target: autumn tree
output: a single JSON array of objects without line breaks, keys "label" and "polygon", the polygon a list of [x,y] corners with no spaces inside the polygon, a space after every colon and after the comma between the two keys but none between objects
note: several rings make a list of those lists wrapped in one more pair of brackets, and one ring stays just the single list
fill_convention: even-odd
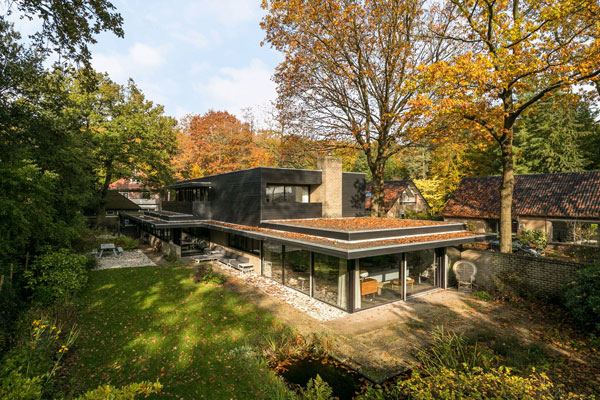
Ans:
[{"label": "autumn tree", "polygon": [[451,59],[438,62],[430,68],[431,86],[436,88],[428,103],[435,114],[455,119],[459,123],[465,123],[473,132],[489,135],[497,142],[501,150],[502,172],[500,223],[501,247],[502,252],[511,252],[511,210],[514,182],[513,147],[513,128],[518,118],[544,98],[559,89],[565,90],[597,78],[600,73],[600,23],[600,7],[597,1],[579,0],[512,0],[506,1],[484,0],[447,0],[438,5],[439,15],[431,29],[435,37],[456,44],[457,51]]},{"label": "autumn tree", "polygon": [[175,160],[175,166],[182,178],[191,178],[221,173],[248,168],[272,165],[274,161],[271,152],[257,144],[249,123],[243,123],[233,115],[225,111],[215,111],[211,110],[203,115],[190,115],[184,118],[180,124],[179,153]]},{"label": "autumn tree", "polygon": [[304,1],[264,0],[262,4],[267,13],[261,24],[266,33],[266,42],[283,54],[284,59],[277,68],[274,78],[278,87],[278,107],[294,130],[319,139],[332,139],[344,142],[350,139],[365,153],[367,165],[373,177],[373,212],[381,216],[383,203],[383,183],[386,161],[401,148],[417,139],[418,111],[411,105],[417,91],[412,79],[420,65],[432,62],[440,52],[440,47],[424,39],[420,31],[424,14],[422,2],[414,0],[352,0],[310,0]]}]

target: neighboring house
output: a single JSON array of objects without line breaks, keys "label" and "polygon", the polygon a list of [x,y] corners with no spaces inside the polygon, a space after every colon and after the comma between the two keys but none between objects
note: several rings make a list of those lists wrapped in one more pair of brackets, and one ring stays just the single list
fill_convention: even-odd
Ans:
[{"label": "neighboring house", "polygon": [[118,192],[125,197],[129,199],[141,208],[145,210],[159,210],[160,197],[157,191],[142,184],[140,180],[136,177],[132,178],[122,178],[110,184],[109,189]]},{"label": "neighboring house", "polygon": [[[406,213],[418,212],[430,209],[429,205],[415,184],[410,180],[394,180],[384,182],[384,210],[387,217],[396,218],[402,218]],[[370,211],[371,205],[371,189],[372,185],[368,183],[366,191],[366,209]]]},{"label": "neighboring house", "polygon": [[140,207],[129,199],[118,192],[114,191],[108,191],[106,199],[105,208],[105,213],[107,217],[118,217],[121,212],[125,212],[140,211]]},{"label": "neighboring house", "polygon": [[[549,236],[551,242],[573,242],[591,244],[598,244],[598,223],[600,223],[600,171],[590,171],[547,174],[516,175],[512,207],[513,229],[514,234],[521,229],[534,229],[546,232]],[[443,210],[442,214],[447,221],[468,223],[479,232],[498,232],[500,211],[499,189],[501,184],[501,176],[468,178],[462,180]]]},{"label": "neighboring house", "polygon": [[352,312],[405,299],[415,294],[447,287],[447,247],[488,239],[488,235],[467,232],[464,224],[400,219],[356,217],[364,214],[365,175],[361,173],[343,173],[340,160],[329,157],[318,162],[319,170],[272,168],[254,168],[179,182],[168,187],[168,200],[162,201],[162,211],[147,211],[144,215],[128,214],[121,218],[137,224],[139,233],[164,251],[186,256],[198,251],[195,247],[201,238],[214,247],[200,258],[218,258],[234,265],[244,262],[244,267],[323,302],[346,311]]}]

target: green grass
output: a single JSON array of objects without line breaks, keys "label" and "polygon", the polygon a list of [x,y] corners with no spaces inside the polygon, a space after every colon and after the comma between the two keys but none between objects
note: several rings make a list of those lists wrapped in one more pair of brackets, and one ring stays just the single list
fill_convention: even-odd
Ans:
[{"label": "green grass", "polygon": [[106,383],[118,386],[145,380],[160,381],[164,387],[160,398],[194,399],[209,398],[231,398],[242,399],[286,397],[287,391],[282,381],[269,370],[265,362],[256,357],[264,334],[281,329],[281,325],[267,313],[248,303],[238,296],[218,286],[192,283],[191,268],[143,267],[136,268],[96,271],[91,273],[89,287],[81,297],[78,317],[81,333],[76,345],[76,364],[69,367],[68,373],[70,384],[75,391],[89,390]]}]

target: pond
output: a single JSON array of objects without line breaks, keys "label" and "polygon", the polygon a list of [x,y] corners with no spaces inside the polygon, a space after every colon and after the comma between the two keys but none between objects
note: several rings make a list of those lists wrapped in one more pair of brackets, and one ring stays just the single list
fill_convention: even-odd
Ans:
[{"label": "pond", "polygon": [[333,389],[333,396],[339,398],[340,400],[353,399],[357,394],[361,393],[365,385],[370,384],[370,381],[363,377],[358,373],[337,362],[329,357],[322,355],[312,355],[304,358],[289,360],[280,370],[280,375],[285,379],[288,384],[296,389],[305,388],[309,380],[319,375]]}]

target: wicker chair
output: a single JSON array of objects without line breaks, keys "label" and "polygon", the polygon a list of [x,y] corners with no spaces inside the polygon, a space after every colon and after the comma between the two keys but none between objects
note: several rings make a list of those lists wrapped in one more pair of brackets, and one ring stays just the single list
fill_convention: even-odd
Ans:
[{"label": "wicker chair", "polygon": [[460,260],[455,262],[453,266],[453,270],[456,276],[458,283],[458,289],[460,290],[461,286],[472,288],[476,273],[477,273],[477,268],[475,264],[469,261],[465,260]]}]

